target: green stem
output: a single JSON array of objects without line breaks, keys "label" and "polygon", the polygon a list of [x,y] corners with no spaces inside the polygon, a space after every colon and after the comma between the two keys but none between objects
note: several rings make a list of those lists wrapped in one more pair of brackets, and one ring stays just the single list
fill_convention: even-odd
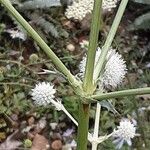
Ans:
[{"label": "green stem", "polygon": [[77,134],[78,138],[77,136],[78,140],[77,145],[77,150],[87,150],[88,137],[88,133],[89,119],[89,113],[90,105],[88,104],[82,104],[80,100],[79,105],[79,114],[78,123],[79,121],[78,130],[78,136]]},{"label": "green stem", "polygon": [[126,90],[113,92],[100,94],[94,95],[89,98],[100,100],[112,98],[117,98],[127,96],[140,95],[149,94],[150,92],[150,87],[146,87],[148,88],[144,88],[132,89]]},{"label": "green stem", "polygon": [[52,61],[59,71],[62,72],[73,86],[77,87],[79,84],[77,80],[75,78],[66,67],[55,54],[44,41],[37,33],[29,24],[18,12],[12,5],[9,0],[0,0],[0,1],[4,6],[15,18],[25,29],[30,35],[37,43],[41,48],[47,55]]},{"label": "green stem", "polygon": [[103,67],[106,56],[111,45],[116,33],[122,17],[125,10],[126,6],[128,2],[128,0],[122,0],[120,4],[119,8],[116,15],[111,28],[106,40],[104,45],[102,49],[102,50],[98,63],[97,62],[96,67],[94,71],[94,81],[96,82]]},{"label": "green stem", "polygon": [[97,45],[99,32],[100,28],[101,12],[102,4],[102,0],[95,0],[93,12],[92,17],[91,30],[90,34],[89,45],[87,57],[86,67],[85,72],[85,76],[83,85],[85,92],[86,90],[88,94],[93,93],[94,89],[93,80],[93,76],[95,60],[95,57]]}]

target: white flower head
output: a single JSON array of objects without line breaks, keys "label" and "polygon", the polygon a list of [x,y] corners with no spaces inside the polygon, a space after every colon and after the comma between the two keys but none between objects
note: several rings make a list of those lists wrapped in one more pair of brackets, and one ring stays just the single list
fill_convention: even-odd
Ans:
[{"label": "white flower head", "polygon": [[37,84],[36,85],[34,89],[32,89],[32,91],[31,95],[33,100],[34,100],[35,104],[42,106],[42,105],[47,106],[45,105],[52,103],[50,102],[54,101],[55,96],[53,95],[56,93],[56,89],[54,89],[54,85],[50,83],[42,82]]},{"label": "white flower head", "polygon": [[125,62],[120,54],[113,49],[110,49],[110,50],[107,55],[107,61],[105,67],[104,72],[102,76],[102,86],[108,88],[110,88],[110,85],[112,88],[116,88],[118,84],[119,85],[120,85],[124,78],[126,73],[127,73],[127,70]]},{"label": "white flower head", "polygon": [[68,19],[72,18],[78,20],[82,20],[86,15],[87,14],[92,12],[93,8],[94,0],[80,0],[79,2],[73,1],[72,5],[67,7],[65,14]]},{"label": "white flower head", "polygon": [[[81,0],[77,1],[73,1],[72,5],[68,6],[68,8],[66,10],[65,14],[68,19],[72,18],[76,20],[82,20],[86,15],[87,14],[89,13],[90,14],[92,13],[94,4],[94,0]],[[116,7],[116,2],[117,4],[118,0],[103,0],[103,2],[102,6],[103,10],[107,10],[110,11],[111,9]]]},{"label": "white flower head", "polygon": [[102,6],[103,10],[106,10],[111,11],[111,9],[116,7],[118,5],[116,5],[119,0],[103,0],[103,2]]},{"label": "white flower head", "polygon": [[130,120],[126,118],[127,119],[122,119],[118,127],[116,128],[118,129],[115,129],[112,136],[116,138],[113,142],[113,143],[117,144],[116,147],[118,149],[120,149],[124,143],[124,142],[128,142],[127,143],[130,147],[132,144],[131,139],[135,137],[137,135],[136,132],[136,128],[134,122],[131,121],[133,120]]},{"label": "white flower head", "polygon": [[27,37],[26,34],[18,30],[9,29],[5,31],[8,33],[9,33],[12,38],[13,39],[18,38],[23,40],[24,41],[25,41]]},{"label": "white flower head", "polygon": [[[125,61],[123,60],[121,55],[117,53],[115,49],[110,49],[108,53],[106,58],[106,62],[104,70],[102,75],[101,76],[100,81],[98,83],[99,87],[106,88],[116,88],[123,80],[127,71],[125,63]],[[84,56],[82,60],[79,65],[79,69],[80,71],[79,75],[82,79],[83,78],[85,71],[86,62],[87,56]],[[95,65],[96,65],[101,54],[101,49],[99,48],[97,48],[95,60]]]}]

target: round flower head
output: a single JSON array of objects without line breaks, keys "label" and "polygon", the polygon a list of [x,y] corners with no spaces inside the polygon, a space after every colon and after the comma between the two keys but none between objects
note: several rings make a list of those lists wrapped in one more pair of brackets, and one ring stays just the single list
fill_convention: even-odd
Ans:
[{"label": "round flower head", "polygon": [[118,84],[119,85],[120,85],[124,78],[127,71],[126,65],[124,60],[123,60],[121,55],[116,52],[116,50],[112,49],[108,52],[107,59],[107,61],[105,67],[104,72],[102,76],[102,86],[108,88],[113,87],[111,88],[116,88]]},{"label": "round flower head", "polygon": [[116,138],[113,142],[117,144],[116,148],[119,149],[121,148],[124,142],[128,142],[127,143],[130,147],[132,143],[131,140],[133,138],[138,134],[134,133],[136,132],[136,128],[134,122],[133,124],[132,120],[126,119],[122,119],[119,125],[115,131],[114,129],[113,136],[114,137]]},{"label": "round flower head", "polygon": [[53,101],[54,101],[55,96],[53,95],[57,92],[56,91],[53,87],[55,86],[49,83],[43,82],[41,83],[36,84],[35,88],[31,90],[33,91],[32,92],[31,94],[33,101],[34,99],[35,104],[42,106],[43,105],[45,106]]},{"label": "round flower head", "polygon": [[[126,70],[126,68],[125,61],[123,60],[121,55],[116,52],[116,50],[112,49],[110,49],[107,55],[106,59],[106,63],[103,74],[102,73],[101,78],[98,83],[99,87],[106,88],[116,88],[122,81],[125,76],[127,68]],[[86,61],[87,57],[85,55],[79,65],[79,69],[80,71],[79,75],[82,79],[85,71]],[[95,62],[95,66],[97,63],[101,53],[101,49],[99,47],[96,52]]]},{"label": "round flower head", "polygon": [[[73,1],[72,5],[68,6],[68,8],[66,10],[65,14],[68,19],[72,18],[78,20],[82,20],[86,15],[86,14],[90,13],[88,14],[92,13],[93,8],[94,4],[94,0],[80,0],[78,1]],[[116,2],[117,4],[118,0],[103,0],[103,2],[102,6],[103,10],[108,10],[109,12],[112,8],[116,7]]]}]

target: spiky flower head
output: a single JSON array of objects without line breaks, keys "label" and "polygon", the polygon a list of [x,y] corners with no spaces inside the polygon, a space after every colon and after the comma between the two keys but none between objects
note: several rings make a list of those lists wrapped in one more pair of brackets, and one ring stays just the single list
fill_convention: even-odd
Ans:
[{"label": "spiky flower head", "polygon": [[114,88],[116,88],[118,84],[119,85],[120,85],[124,78],[127,71],[126,65],[125,62],[120,54],[113,49],[110,49],[110,50],[107,55],[107,61],[105,66],[104,73],[103,73],[101,83],[103,87],[110,88],[110,86]]},{"label": "spiky flower head", "polygon": [[[120,54],[117,53],[115,49],[110,49],[108,53],[106,58],[106,62],[104,70],[98,83],[100,87],[105,88],[116,88],[123,80],[127,71],[126,67],[125,62]],[[80,71],[79,75],[82,79],[85,72],[85,69],[87,56],[84,56],[82,60],[79,65],[79,69]],[[99,47],[96,52],[95,62],[95,66],[97,63],[101,53],[101,49]]]},{"label": "spiky flower head", "polygon": [[50,83],[42,82],[37,84],[36,85],[34,89],[32,89],[32,91],[31,95],[33,100],[34,100],[35,104],[42,106],[42,105],[47,106],[45,105],[52,103],[50,102],[54,101],[55,96],[53,95],[56,93],[56,89],[54,89],[54,85]]},{"label": "spiky flower head", "polygon": [[[73,5],[68,6],[68,8],[66,10],[65,14],[68,19],[72,18],[78,20],[82,20],[88,13],[91,14],[93,9],[94,4],[94,0],[82,0],[76,1],[74,0],[72,4]],[[117,4],[118,0],[103,0],[103,2],[102,6],[103,10],[107,10],[110,11],[111,9],[116,7],[116,2]]]},{"label": "spiky flower head", "polygon": [[134,122],[131,121],[133,120],[130,120],[126,118],[121,120],[119,125],[115,131],[114,129],[113,136],[114,137],[116,138],[113,142],[117,144],[116,147],[118,149],[120,149],[122,146],[124,142],[128,142],[127,143],[130,147],[132,143],[131,140],[133,138],[137,135],[136,132],[136,128]]}]

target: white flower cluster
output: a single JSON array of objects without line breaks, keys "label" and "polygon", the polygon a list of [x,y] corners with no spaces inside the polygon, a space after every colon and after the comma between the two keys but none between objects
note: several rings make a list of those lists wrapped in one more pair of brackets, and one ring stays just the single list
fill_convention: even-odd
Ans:
[{"label": "white flower cluster", "polygon": [[[111,88],[109,87],[115,88],[121,83],[124,78],[127,71],[126,67],[125,62],[122,58],[122,56],[115,51],[117,50],[111,49],[110,49],[107,55],[106,59],[106,63],[103,74],[102,75],[100,82],[98,83],[100,87],[105,88]],[[79,72],[79,76],[82,78],[83,78],[85,71],[86,61],[87,57],[85,55],[79,65],[80,74]],[[101,53],[101,49],[99,47],[96,52],[95,65],[97,64],[99,58]]]},{"label": "white flower cluster", "polygon": [[116,5],[119,0],[103,0],[103,2],[102,6],[103,10],[106,10],[111,11],[111,9],[116,7],[118,5]]},{"label": "white flower cluster", "polygon": [[33,91],[32,92],[31,94],[33,101],[34,99],[35,104],[39,105],[40,106],[45,106],[51,103],[53,103],[55,105],[57,102],[53,99],[55,98],[54,94],[56,93],[56,89],[54,89],[54,85],[50,84],[51,83],[41,82],[43,83],[36,84],[35,88],[31,90]]},{"label": "white flower cluster", "polygon": [[93,8],[94,1],[92,0],[80,0],[79,2],[73,1],[73,4],[67,8],[65,14],[68,19],[73,18],[77,20],[82,20],[86,15],[87,14],[92,12]]},{"label": "white flower cluster", "polygon": [[121,148],[124,142],[128,142],[127,143],[130,147],[132,143],[131,140],[133,138],[137,135],[136,133],[136,129],[135,124],[131,121],[133,120],[126,119],[122,119],[119,126],[117,128],[113,133],[113,137],[117,138],[113,141],[116,145],[117,144],[116,148],[119,149]]},{"label": "white flower cluster", "polygon": [[[73,1],[72,5],[68,6],[68,8],[66,10],[65,14],[68,19],[72,18],[77,20],[81,20],[87,15],[85,14],[92,13],[93,8],[94,4],[94,0],[80,0],[78,1]],[[102,6],[103,10],[107,10],[110,11],[111,9],[116,7],[116,2],[117,4],[118,0],[103,0],[103,2]]]}]

